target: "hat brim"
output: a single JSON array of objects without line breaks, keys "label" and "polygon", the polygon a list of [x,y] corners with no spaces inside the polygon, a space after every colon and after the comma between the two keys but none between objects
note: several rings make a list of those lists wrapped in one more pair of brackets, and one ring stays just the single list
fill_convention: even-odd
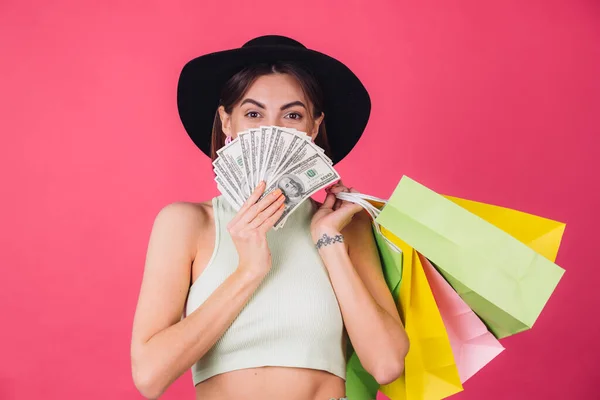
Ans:
[{"label": "hat brim", "polygon": [[316,78],[324,93],[324,110],[332,161],[337,164],[352,150],[360,138],[367,124],[371,109],[371,102],[368,92],[357,76],[341,62],[325,54],[307,48],[292,48],[288,46],[256,46],[222,51],[201,56],[189,61],[183,68],[179,79],[177,91],[177,102],[179,114],[184,127],[192,140],[205,154],[210,155],[211,134],[215,113],[218,107],[220,93],[224,84],[236,73],[248,65],[269,62],[293,62],[309,70]]}]

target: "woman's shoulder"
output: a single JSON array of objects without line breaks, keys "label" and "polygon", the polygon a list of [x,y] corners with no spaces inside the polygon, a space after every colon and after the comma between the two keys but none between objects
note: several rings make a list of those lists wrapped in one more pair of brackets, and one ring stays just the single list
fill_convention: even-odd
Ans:
[{"label": "woman's shoulder", "polygon": [[213,217],[211,201],[198,203],[182,201],[177,201],[165,205],[157,212],[151,230],[149,248],[160,248],[162,252],[184,254],[192,260],[196,257],[199,246],[210,237],[212,231]]},{"label": "woman's shoulder", "polygon": [[212,223],[213,215],[213,211],[212,200],[203,202],[176,201],[165,205],[159,210],[155,218],[156,221],[164,225],[169,225],[174,228],[180,229],[183,228],[189,231],[195,231],[200,232]]}]

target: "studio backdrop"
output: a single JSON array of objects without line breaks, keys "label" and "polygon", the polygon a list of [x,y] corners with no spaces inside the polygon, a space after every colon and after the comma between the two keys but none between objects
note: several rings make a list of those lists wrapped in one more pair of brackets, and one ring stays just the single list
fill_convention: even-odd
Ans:
[{"label": "studio backdrop", "polygon": [[[336,166],[345,184],[378,197],[388,198],[402,175],[408,175],[437,192],[528,212],[567,223],[557,263],[567,272],[532,330],[501,340],[507,350],[468,381],[456,400],[592,399],[598,388],[600,258],[598,254],[600,145],[600,4],[589,0],[535,1],[416,1],[308,0],[294,4],[280,1],[111,1],[107,2],[3,0],[0,5],[0,300],[2,304],[0,338],[0,399],[140,399],[131,379],[130,352],[131,329],[151,226],[159,209],[174,201],[204,202],[217,194],[210,162],[192,143],[180,123],[176,106],[176,82],[183,63],[202,53],[237,47],[256,35],[283,34],[336,57],[351,67],[369,90],[373,109],[365,133],[351,154]],[[193,399],[193,384],[189,371],[166,392],[164,399]]]}]

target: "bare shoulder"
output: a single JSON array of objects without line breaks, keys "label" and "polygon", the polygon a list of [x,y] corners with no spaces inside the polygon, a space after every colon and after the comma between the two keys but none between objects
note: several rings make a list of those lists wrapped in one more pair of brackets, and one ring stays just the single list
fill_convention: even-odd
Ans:
[{"label": "bare shoulder", "polygon": [[155,218],[155,224],[158,224],[166,229],[173,228],[183,229],[188,232],[200,231],[206,227],[207,223],[211,221],[213,213],[211,201],[197,203],[180,201],[167,204],[159,210]]},{"label": "bare shoulder", "polygon": [[156,217],[158,219],[164,219],[172,221],[186,221],[192,224],[195,222],[203,222],[202,220],[212,213],[212,205],[211,201],[196,203],[190,202],[179,201],[170,203],[162,207],[159,211]]},{"label": "bare shoulder", "polygon": [[149,251],[154,250],[155,245],[159,245],[161,249],[168,251],[170,253],[176,252],[181,257],[185,257],[192,261],[195,257],[200,240],[212,226],[213,218],[212,201],[198,203],[178,201],[165,205],[158,211],[153,224],[149,246]]},{"label": "bare shoulder", "polygon": [[[158,211],[153,224],[148,245],[144,271],[134,323],[134,342],[138,344],[144,343],[157,332],[175,323],[180,319],[189,287],[191,266],[196,256],[199,240],[209,224],[212,217],[212,209],[209,203],[174,202],[164,206]],[[162,310],[160,314],[155,311]]]}]

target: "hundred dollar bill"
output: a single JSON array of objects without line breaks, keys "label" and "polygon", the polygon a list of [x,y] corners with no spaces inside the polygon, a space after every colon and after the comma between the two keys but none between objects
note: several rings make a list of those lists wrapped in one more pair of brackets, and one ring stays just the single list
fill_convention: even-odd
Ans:
[{"label": "hundred dollar bill", "polygon": [[302,144],[307,142],[301,137],[297,135],[292,141],[289,148],[285,151],[280,163],[275,172],[274,175],[278,175],[285,166],[289,166],[289,161],[297,151],[302,145]]},{"label": "hundred dollar bill", "polygon": [[[297,130],[293,128],[284,128],[287,130],[296,134],[297,134],[304,139],[308,140],[314,144],[313,140],[312,142],[312,137],[306,133],[307,132]],[[315,144],[316,148],[323,154],[325,154],[325,150]],[[325,156],[326,159],[330,161],[329,157]]]},{"label": "hundred dollar bill", "polygon": [[278,128],[275,147],[275,154],[273,154],[275,162],[270,165],[268,170],[269,172],[267,176],[266,175],[267,182],[279,174],[281,167],[291,155],[296,147],[304,140],[297,135],[296,135],[288,131]]},{"label": "hundred dollar bill", "polygon": [[223,161],[228,168],[232,176],[232,177],[240,191],[240,195],[245,201],[250,195],[249,187],[250,186],[247,180],[248,176],[245,169],[243,161],[243,154],[241,145],[241,141],[238,137],[228,145],[218,150],[217,154]]},{"label": "hundred dollar bill", "polygon": [[261,177],[262,180],[266,180],[267,176],[267,171],[269,163],[270,156],[276,140],[278,127],[272,126],[268,126],[270,127],[265,127],[267,132],[267,142],[265,148],[265,152],[263,164],[262,166]]},{"label": "hundred dollar bill", "polygon": [[271,139],[272,143],[267,157],[265,169],[265,173],[263,179],[268,183],[273,175],[274,177],[275,170],[278,166],[285,149],[288,147],[291,141],[291,136],[286,135],[282,129],[278,128],[274,128],[272,133],[272,137]]},{"label": "hundred dollar bill", "polygon": [[[285,151],[279,164],[272,176],[276,176],[284,169],[288,168],[292,164],[301,160],[307,147],[305,146],[310,146],[322,155],[323,158],[331,165],[333,164],[332,160],[325,154],[324,150],[315,144],[310,136],[303,132],[294,130],[293,134],[297,136],[298,139],[293,141],[289,148]],[[285,131],[290,131],[287,127]]]},{"label": "hundred dollar bill", "polygon": [[288,169],[284,170],[265,190],[264,197],[277,188],[281,189],[285,197],[285,208],[282,215],[275,224],[276,229],[282,228],[282,224],[293,211],[297,209],[299,205],[317,191],[327,186],[340,179],[339,174],[333,168],[321,155],[318,151],[312,149],[313,154]]},{"label": "hundred dollar bill", "polygon": [[242,207],[242,204],[238,203],[233,194],[224,184],[220,177],[218,176],[214,178],[216,182],[218,190],[222,193],[224,198],[228,201],[233,208],[237,211]]},{"label": "hundred dollar bill", "polygon": [[260,145],[258,141],[257,129],[249,129],[250,135],[250,170],[251,170],[250,174],[252,177],[252,187],[254,188],[258,183],[258,150]]},{"label": "hundred dollar bill", "polygon": [[[291,167],[305,158],[314,154],[314,150],[320,153],[323,158],[331,165],[334,163],[324,154],[324,150],[316,145],[312,141],[305,133],[294,129],[286,128],[287,131],[292,131],[304,140],[298,141],[292,150],[293,154],[287,158],[287,161],[282,161],[279,168],[273,175],[277,176],[281,170],[290,168]],[[282,227],[287,219],[287,215],[280,223],[279,226]],[[308,146],[312,146],[311,151],[307,154]]]},{"label": "hundred dollar bill", "polygon": [[275,174],[276,177],[280,171],[289,169],[292,166],[301,161],[306,157],[313,154],[319,152],[314,149],[314,151],[309,151],[310,147],[310,142],[301,140],[291,150],[292,153],[283,161],[281,163]]},{"label": "hundred dollar bill", "polygon": [[252,187],[255,188],[258,184],[258,161],[260,144],[259,141],[259,134],[260,130],[256,129],[249,129],[250,145],[250,164],[252,180]]},{"label": "hundred dollar bill", "polygon": [[[324,154],[324,150],[315,144],[310,136],[304,132],[295,129],[275,126],[260,126],[259,128],[251,129],[239,133],[237,138],[227,145],[217,151],[218,158],[213,163],[215,173],[219,178],[219,189],[239,204],[243,204],[251,194],[258,183],[262,180],[267,181],[267,187],[286,170],[290,169],[303,162],[312,155],[319,154],[326,163],[332,165],[331,160]],[[287,214],[283,221],[287,219]]]},{"label": "hundred dollar bill", "polygon": [[250,131],[239,132],[238,137],[241,141],[242,157],[246,177],[248,193],[252,193],[254,189],[252,172],[251,165],[251,152]]},{"label": "hundred dollar bill", "polygon": [[322,155],[330,164],[333,164],[332,160],[325,154],[325,150],[322,148],[316,145],[312,139],[313,138],[306,133],[301,131],[295,131],[299,133],[302,138],[310,142]]},{"label": "hundred dollar bill", "polygon": [[216,175],[220,178],[222,182],[222,186],[227,187],[239,204],[243,204],[246,200],[241,197],[241,191],[235,182],[232,171],[227,167],[223,159],[219,157],[213,163],[214,168]]},{"label": "hundred dollar bill", "polygon": [[249,168],[249,172],[251,187],[255,187],[256,186],[254,182],[255,180],[254,176],[255,166],[254,155],[255,157],[255,138],[252,130],[247,130],[247,135],[249,147],[248,158]]},{"label": "hundred dollar bill", "polygon": [[265,163],[268,152],[268,148],[270,141],[270,139],[272,128],[267,126],[260,126],[260,145],[259,154],[258,173],[259,177],[258,180],[259,182],[263,179],[264,175],[264,171]]}]

